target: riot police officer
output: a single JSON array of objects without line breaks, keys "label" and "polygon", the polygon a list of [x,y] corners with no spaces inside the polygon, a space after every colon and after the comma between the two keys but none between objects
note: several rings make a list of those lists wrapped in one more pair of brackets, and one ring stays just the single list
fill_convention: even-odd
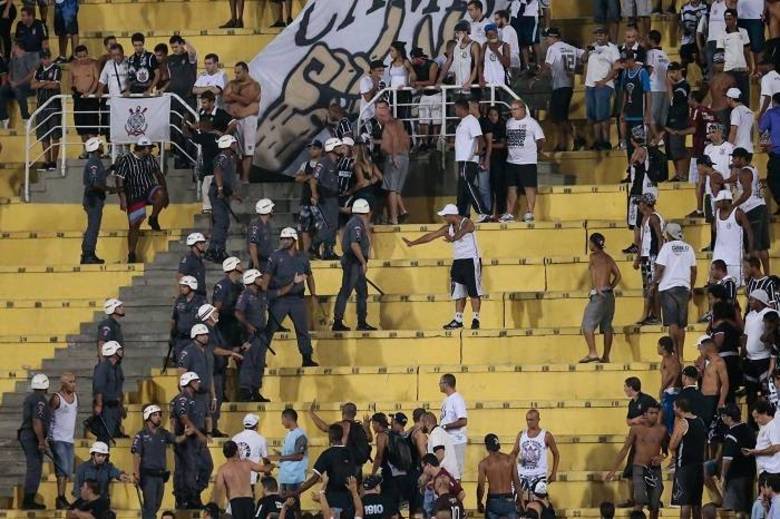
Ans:
[{"label": "riot police officer", "polygon": [[272,232],[270,221],[273,215],[274,203],[269,199],[265,198],[260,200],[256,203],[255,210],[258,215],[256,219],[251,222],[247,229],[247,249],[250,259],[249,268],[255,268],[263,272],[265,272],[269,257],[273,253]]},{"label": "riot police officer", "polygon": [[324,227],[318,231],[313,249],[318,250],[321,243],[323,248],[321,257],[325,260],[332,260],[339,259],[334,250],[338,225],[339,208],[338,203],[338,168],[337,164],[343,149],[342,141],[337,138],[331,138],[326,141],[324,146],[325,154],[315,168],[313,176],[315,180],[311,183],[312,193],[312,205],[319,206],[325,221]]},{"label": "riot police officer", "polygon": [[87,216],[87,225],[83,238],[80,264],[102,264],[106,261],[96,256],[96,246],[101,224],[103,209],[107,192],[116,192],[106,185],[107,172],[102,161],[103,150],[101,137],[92,137],[83,144],[88,157],[83,170],[83,181],[84,191],[82,204]]},{"label": "riot police officer", "polygon": [[180,295],[175,301],[172,315],[171,328],[171,339],[173,342],[174,359],[177,363],[181,352],[191,341],[190,334],[193,325],[197,318],[197,309],[206,302],[205,297],[197,293],[199,282],[193,277],[188,275],[180,278],[179,283]]},{"label": "riot police officer", "polygon": [[80,490],[86,480],[93,480],[97,482],[99,486],[100,496],[110,502],[110,498],[109,485],[112,480],[118,480],[126,483],[132,481],[128,474],[114,466],[109,460],[110,454],[108,444],[102,441],[95,441],[90,448],[90,458],[82,463],[76,468],[72,495],[77,498],[80,496]]},{"label": "riot police officer", "polygon": [[228,347],[232,349],[241,345],[242,329],[235,316],[235,306],[240,294],[243,290],[242,276],[243,272],[240,259],[236,257],[229,257],[223,261],[223,269],[225,275],[213,288],[212,303],[219,313],[217,327]]},{"label": "riot police officer", "polygon": [[[267,268],[263,275],[263,285],[268,289],[275,291],[291,283],[297,274],[301,274],[306,276],[307,283],[312,297],[316,297],[316,287],[309,260],[306,254],[298,251],[297,245],[298,235],[294,228],[288,227],[282,230],[280,234],[281,247],[270,256]],[[273,299],[270,303],[270,321],[267,328],[266,339],[270,345],[274,332],[277,331],[283,319],[289,315],[294,325],[299,351],[302,356],[302,367],[315,367],[319,365],[312,360],[313,351],[308,326],[308,316],[304,298],[304,287],[301,283],[295,285],[287,294]]]},{"label": "riot police officer", "polygon": [[209,190],[209,199],[212,205],[212,220],[213,224],[211,238],[208,249],[205,256],[208,260],[219,263],[228,257],[226,246],[230,222],[230,200],[237,186],[238,178],[236,173],[237,163],[237,157],[235,149],[237,141],[232,135],[222,135],[217,142],[220,152],[214,160],[213,174],[214,178]]},{"label": "riot police officer", "polygon": [[196,232],[188,235],[186,239],[186,244],[190,247],[190,251],[180,260],[177,276],[177,280],[181,280],[182,276],[193,276],[197,281],[197,288],[195,290],[199,295],[206,296],[206,270],[203,258],[206,244],[206,239],[202,233]]},{"label": "riot police officer", "polygon": [[[207,416],[211,417],[217,401],[213,385],[214,359],[213,351],[209,347],[209,328],[204,324],[199,323],[192,326],[190,334],[191,341],[182,351],[177,358],[178,374],[182,375],[187,372],[197,373],[200,380],[199,388],[194,397],[207,409]],[[211,428],[207,431],[210,435]]]},{"label": "riot police officer", "polygon": [[26,510],[46,510],[45,506],[34,502],[41,482],[43,459],[44,453],[50,451],[47,442],[51,420],[51,412],[48,402],[47,391],[49,387],[49,379],[45,374],[39,373],[32,376],[31,385],[32,393],[25,398],[22,407],[22,424],[16,434],[25,455],[26,471],[23,489],[24,493],[22,508]]},{"label": "riot police officer", "polygon": [[341,259],[342,275],[342,282],[334,310],[334,323],[332,327],[332,331],[347,331],[351,329],[342,324],[347,301],[354,289],[357,299],[357,330],[366,331],[377,330],[366,322],[367,314],[367,287],[366,276],[370,251],[370,240],[368,232],[368,226],[370,222],[370,207],[366,199],[356,199],[352,207],[352,218],[348,221],[342,236],[342,245],[343,255]]},{"label": "riot police officer", "polygon": [[143,495],[142,519],[155,519],[157,513],[161,506],[164,493],[164,487],[170,476],[170,472],[167,468],[166,459],[166,450],[169,445],[174,445],[178,441],[184,441],[184,436],[178,439],[170,432],[161,426],[162,418],[162,412],[159,406],[153,404],[146,406],[143,410],[144,427],[133,438],[131,449],[133,456],[134,466],[133,475],[135,482],[139,485]]},{"label": "riot police officer", "polygon": [[124,376],[121,364],[123,353],[122,346],[115,341],[108,341],[102,347],[102,354],[103,360],[95,366],[93,374],[93,410],[94,418],[93,422],[94,430],[99,440],[108,443],[113,439],[121,436],[121,423],[125,412],[123,405],[124,399],[123,390]]},{"label": "riot police officer", "polygon": [[123,344],[124,342],[121,326],[118,319],[125,316],[125,309],[122,301],[111,297],[104,302],[104,312],[106,316],[98,325],[97,340],[97,349],[98,363],[101,359],[102,355],[102,347],[106,342],[113,341]]},{"label": "riot police officer", "polygon": [[210,428],[208,413],[202,402],[194,398],[200,387],[200,379],[194,371],[181,374],[179,383],[181,391],[172,402],[172,419],[174,426],[174,433],[178,436],[185,435],[186,439],[175,446],[174,494],[176,499],[176,509],[201,509],[203,505],[200,495],[207,488],[213,465],[208,446],[209,439],[206,433]]}]

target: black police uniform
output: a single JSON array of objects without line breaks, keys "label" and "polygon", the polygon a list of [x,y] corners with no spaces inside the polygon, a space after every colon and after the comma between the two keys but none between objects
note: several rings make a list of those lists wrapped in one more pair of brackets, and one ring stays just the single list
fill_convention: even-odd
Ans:
[{"label": "black police uniform", "polygon": [[93,399],[101,393],[103,407],[101,417],[97,419],[98,423],[96,431],[99,440],[107,443],[120,434],[122,417],[122,409],[121,405],[123,393],[124,374],[120,362],[113,364],[109,358],[105,358],[96,365],[93,374]]},{"label": "black police uniform", "polygon": [[254,265],[250,253],[249,268],[255,268],[264,273],[267,267],[269,258],[274,251],[273,244],[273,234],[270,222],[263,222],[260,216],[251,222],[247,229],[247,250],[253,243],[256,247],[260,265]]},{"label": "black police uniform", "polygon": [[156,428],[153,432],[147,425],[134,436],[131,449],[131,453],[140,457],[140,487],[143,494],[143,500],[142,519],[154,519],[161,506],[164,493],[165,484],[171,473],[167,470],[166,457],[166,452],[168,445],[175,445],[175,435],[161,427]]},{"label": "black police uniform", "polygon": [[72,494],[75,497],[79,497],[81,488],[86,480],[94,480],[98,483],[100,496],[110,501],[109,483],[113,480],[117,480],[121,477],[122,472],[107,460],[101,464],[95,464],[93,460],[89,459],[79,465],[76,469],[73,485]]},{"label": "black police uniform", "polygon": [[22,447],[25,456],[26,466],[26,471],[24,483],[24,499],[26,504],[32,503],[40,485],[42,473],[43,454],[38,447],[38,439],[33,428],[33,419],[40,420],[43,426],[43,437],[47,439],[51,421],[51,413],[45,393],[35,391],[26,397],[22,406],[22,423],[20,428],[17,432],[17,437]]},{"label": "black police uniform", "polygon": [[198,283],[198,287],[195,291],[195,293],[206,297],[206,268],[203,258],[190,251],[180,261],[178,269],[178,272],[183,275],[188,275],[194,277]]},{"label": "black police uniform", "polygon": [[213,350],[207,346],[203,348],[193,340],[189,345],[185,347],[178,357],[178,363],[177,367],[185,370],[185,372],[193,372],[199,375],[200,381],[200,389],[194,396],[206,409],[206,416],[210,416],[211,396],[210,391],[213,379],[214,365],[214,359]]},{"label": "black police uniform", "polygon": [[249,349],[244,352],[239,374],[239,394],[241,399],[247,401],[259,398],[258,394],[262,384],[262,379],[268,343],[264,333],[268,304],[267,293],[256,288],[247,287],[240,295],[236,305],[236,310],[242,311],[247,322],[255,327],[256,331],[253,335],[246,334],[246,341],[250,343]]},{"label": "black police uniform", "polygon": [[344,230],[342,238],[342,245],[343,255],[341,259],[342,275],[342,282],[334,310],[334,321],[339,322],[343,321],[347,301],[353,290],[356,292],[358,325],[365,325],[367,314],[367,286],[366,277],[362,269],[362,265],[352,251],[351,246],[353,242],[358,244],[365,259],[368,260],[370,249],[370,242],[367,229],[360,215],[354,215],[348,222]]},{"label": "black police uniform", "polygon": [[87,226],[83,236],[81,261],[96,259],[96,247],[102,219],[103,209],[106,197],[105,191],[107,173],[101,159],[92,153],[84,166],[83,175],[84,194],[82,204],[87,217]]},{"label": "black police uniform", "polygon": [[172,334],[172,338],[174,342],[174,359],[178,362],[179,356],[185,347],[191,342],[190,333],[192,327],[197,321],[197,313],[199,308],[207,302],[204,296],[195,293],[189,301],[185,295],[181,295],[175,300],[172,318],[175,324]]},{"label": "black police uniform", "polygon": [[[198,508],[202,507],[200,495],[208,486],[209,478],[213,469],[213,462],[207,447],[196,435],[191,435],[183,442],[175,445],[174,451],[175,455],[174,491],[178,508]],[[205,434],[207,410],[203,405],[185,390],[175,397],[172,403],[172,415],[174,419],[174,434],[179,435],[184,435],[184,424],[181,418],[186,415],[195,427]]]},{"label": "black police uniform", "polygon": [[111,341],[115,341],[122,345],[124,344],[123,335],[120,323],[112,316],[108,316],[98,324],[98,340],[105,342]]}]

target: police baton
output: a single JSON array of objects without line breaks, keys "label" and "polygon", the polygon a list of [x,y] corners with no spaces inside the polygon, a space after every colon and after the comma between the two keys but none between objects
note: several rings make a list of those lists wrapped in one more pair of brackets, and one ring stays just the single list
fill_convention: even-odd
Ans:
[{"label": "police baton", "polygon": [[96,415],[99,419],[109,439],[109,442],[116,446],[116,442],[112,436],[110,431],[105,421],[102,416],[102,414],[98,415]]},{"label": "police baton", "polygon": [[142,493],[137,482],[134,482],[134,485],[141,510],[145,509],[144,508],[144,500],[142,494]]},{"label": "police baton", "polygon": [[229,198],[226,197],[222,199],[222,200],[231,216],[233,217],[236,223],[241,223],[239,218],[234,211],[233,211],[229,201]]}]

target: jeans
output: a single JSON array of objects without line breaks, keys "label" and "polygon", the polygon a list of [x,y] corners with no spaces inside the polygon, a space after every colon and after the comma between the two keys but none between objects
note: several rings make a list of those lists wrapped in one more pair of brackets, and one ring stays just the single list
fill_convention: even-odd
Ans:
[{"label": "jeans", "polygon": [[357,303],[357,312],[358,324],[365,323],[367,315],[367,282],[360,263],[346,259],[342,259],[341,263],[342,271],[342,282],[340,290],[338,294],[334,311],[334,319],[342,322],[345,312],[347,301],[351,295],[353,290],[356,292]]},{"label": "jeans", "polygon": [[492,202],[490,178],[490,172],[487,170],[480,169],[477,176],[477,181],[479,192],[480,200],[484,208],[486,213],[490,213],[492,209]]},{"label": "jeans", "polygon": [[6,120],[9,118],[8,111],[8,107],[7,103],[11,100],[15,99],[19,105],[22,119],[26,120],[30,118],[30,114],[28,108],[27,98],[33,94],[29,83],[23,84],[16,87],[12,87],[7,83],[0,87],[0,120]]},{"label": "jeans", "polygon": [[55,471],[57,477],[69,477],[73,474],[74,466],[74,444],[72,443],[61,441],[52,441],[50,443],[53,456],[56,462]]},{"label": "jeans", "polygon": [[502,518],[511,519],[516,519],[517,513],[514,500],[511,495],[488,495],[485,508],[485,517],[488,519],[498,519]]}]

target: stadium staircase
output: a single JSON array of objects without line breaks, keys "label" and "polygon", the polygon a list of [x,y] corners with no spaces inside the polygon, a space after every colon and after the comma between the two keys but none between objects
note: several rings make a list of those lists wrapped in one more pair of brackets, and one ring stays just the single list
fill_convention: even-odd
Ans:
[{"label": "stadium staircase", "polygon": [[[480,224],[478,236],[483,256],[486,297],[482,310],[483,330],[443,331],[440,326],[451,318],[452,304],[447,296],[450,249],[444,242],[408,250],[401,241],[436,228],[433,210],[452,198],[452,186],[435,193],[421,187],[407,199],[416,224],[377,227],[369,276],[387,295],[370,294],[369,321],[382,331],[334,333],[327,330],[341,274],[337,261],[313,263],[320,299],[309,302],[316,359],[322,367],[302,369],[293,336],[279,333],[273,342],[278,356],[269,356],[263,392],[272,404],[224,403],[220,429],[235,434],[246,411],[261,414],[260,432],[277,448],[284,434],[278,415],[286,405],[298,410],[311,441],[311,460],[327,446],[305,412],[315,398],[324,418],[336,421],[342,401],[356,401],[362,414],[428,407],[437,411],[441,398],[437,382],[442,373],[453,372],[469,406],[469,443],[464,481],[468,508],[475,509],[476,464],[483,454],[482,436],[490,431],[498,434],[507,450],[524,424],[525,411],[533,406],[541,411],[542,426],[556,435],[561,453],[559,480],[550,486],[553,501],[561,516],[592,517],[602,500],[623,501],[625,484],[602,481],[626,433],[623,379],[634,374],[642,379],[646,393],[657,394],[659,378],[655,341],[665,332],[661,327],[634,327],[642,307],[640,276],[632,270],[633,257],[617,252],[632,240],[625,226],[624,151],[549,153],[546,158],[570,185],[541,188],[535,224]],[[17,198],[23,172],[24,136],[8,129],[0,133],[0,203],[0,368],[0,460],[0,503],[5,517],[54,517],[55,480],[47,463],[40,495],[50,510],[31,514],[17,510],[25,462],[14,436],[20,421],[20,407],[33,372],[47,372],[56,391],[58,375],[67,370],[77,373],[82,419],[90,411],[91,375],[95,360],[95,327],[105,297],[119,297],[125,302],[126,389],[130,406],[124,430],[131,435],[141,427],[141,406],[148,402],[166,403],[176,394],[176,377],[159,373],[167,345],[168,320],[176,289],[174,273],[189,230],[207,228],[186,171],[169,172],[173,203],[161,218],[162,232],[144,230],[139,249],[145,264],[126,265],[126,219],[115,204],[107,204],[97,253],[108,261],[103,266],[78,266],[84,216],[79,197],[80,161],[70,160],[68,176],[36,175],[31,205]],[[80,20],[91,55],[102,53],[102,35],[116,34],[128,50],[130,33],[149,28],[148,48],[179,30],[201,53],[217,52],[228,70],[235,61],[252,59],[246,49],[260,49],[272,38],[270,1],[247,1],[245,25],[259,29],[216,30],[226,17],[227,4],[210,0],[175,1],[85,0],[81,5]],[[611,365],[577,365],[586,348],[578,328],[589,288],[586,242],[592,232],[602,232],[623,273],[615,320],[617,330]],[[710,237],[704,222],[683,217],[693,208],[694,192],[689,184],[663,184],[658,202],[661,214],[684,224],[686,238],[698,251]],[[277,201],[276,229],[293,221],[298,194],[294,184],[252,185],[242,204],[233,205],[244,223],[250,218],[254,201],[265,195]],[[556,0],[554,16],[568,41],[583,42],[591,35],[590,3],[579,0]],[[132,486],[114,482],[111,500],[120,517],[137,517],[139,505]],[[130,469],[129,441],[121,438],[112,449],[112,462]],[[582,77],[578,77],[573,112],[576,126],[584,127]],[[234,225],[228,248],[244,257],[243,225]],[[705,312],[705,297],[698,293],[691,303],[692,323]],[[685,360],[694,359],[693,342],[704,326],[690,325]],[[89,438],[77,441],[77,460],[88,459]],[[668,45],[673,23],[659,19],[658,24]],[[708,269],[709,257],[699,254],[700,285]],[[210,286],[222,275],[214,264],[206,275]],[[777,241],[771,250],[773,270],[780,269]],[[220,441],[211,446],[215,463],[221,463]],[[416,159],[414,170],[427,173],[425,157]],[[170,482],[163,509],[173,507]],[[346,324],[354,326],[354,308],[349,305]],[[756,161],[764,172],[766,156],[758,154]],[[662,515],[676,515],[676,510],[666,508]],[[307,495],[305,507],[314,508]]]}]

